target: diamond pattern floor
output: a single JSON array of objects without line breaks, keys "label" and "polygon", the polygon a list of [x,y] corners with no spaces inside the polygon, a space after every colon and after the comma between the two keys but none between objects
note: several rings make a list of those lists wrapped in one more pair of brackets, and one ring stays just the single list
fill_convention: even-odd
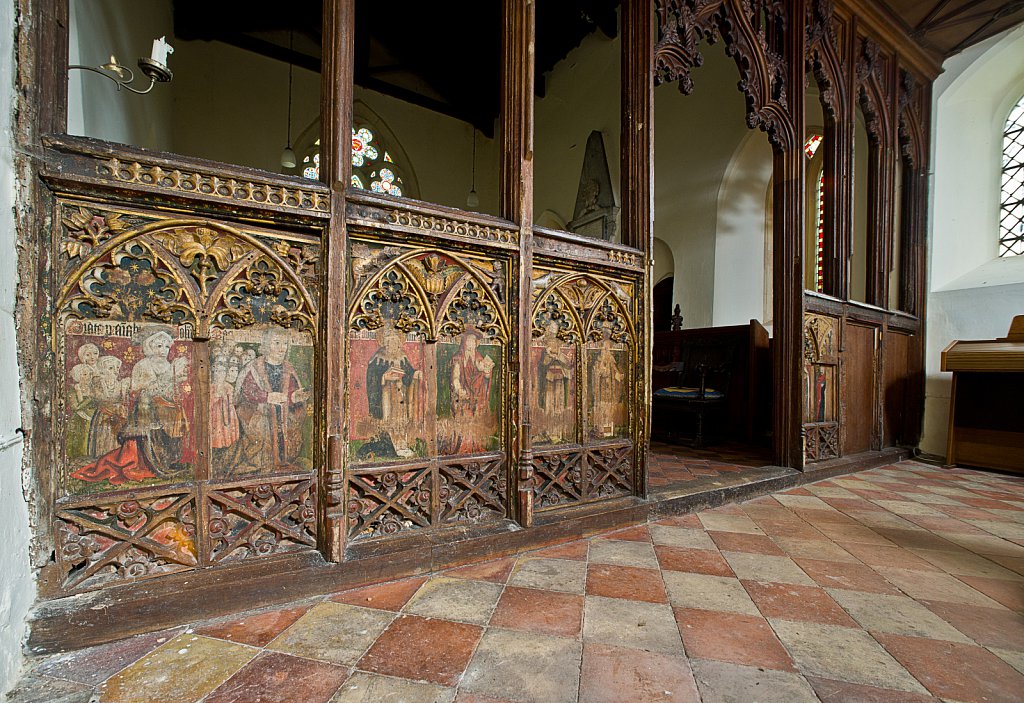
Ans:
[{"label": "diamond pattern floor", "polygon": [[944,470],[913,462],[906,462],[722,507],[433,575],[359,589],[221,621],[199,623],[78,652],[35,660],[12,700],[121,703],[334,702],[585,703],[675,701],[791,703],[819,701],[996,703],[1024,699],[1024,479],[960,469]]}]

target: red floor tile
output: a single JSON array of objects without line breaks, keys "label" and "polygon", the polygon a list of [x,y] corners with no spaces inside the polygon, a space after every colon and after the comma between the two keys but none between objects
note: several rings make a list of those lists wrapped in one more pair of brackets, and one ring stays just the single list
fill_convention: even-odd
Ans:
[{"label": "red floor tile", "polygon": [[395,620],[380,636],[358,663],[357,669],[448,686],[456,685],[465,670],[483,632],[483,628],[471,625],[443,620],[424,618],[412,615],[404,615]]},{"label": "red floor tile", "polygon": [[982,645],[1019,651],[1024,651],[1024,616],[1001,609],[975,606],[965,604],[929,601],[920,601],[927,607],[966,635]]},{"label": "red floor tile", "polygon": [[579,696],[579,703],[700,703],[700,698],[687,658],[588,642],[584,645]]},{"label": "red floor tile", "polygon": [[653,524],[669,526],[695,528],[702,529],[702,525],[695,514],[684,514],[686,515],[673,516],[659,520]]},{"label": "red floor tile", "polygon": [[534,556],[546,558],[554,558],[576,560],[586,560],[590,543],[586,541],[575,541],[542,549],[532,553]]},{"label": "red floor tile", "polygon": [[310,605],[292,607],[259,613],[233,620],[214,623],[196,628],[196,633],[199,634],[262,648],[309,610]]},{"label": "red floor tile", "polygon": [[733,571],[718,551],[682,548],[663,545],[655,545],[655,550],[661,569],[665,570],[695,573],[718,576],[734,576]]},{"label": "red floor tile", "polygon": [[690,658],[710,659],[748,666],[791,671],[795,670],[791,659],[764,618],[754,616],[723,612],[676,608],[674,612],[687,654]]},{"label": "red floor tile", "polygon": [[783,556],[786,554],[768,536],[731,532],[707,532],[721,551],[732,551],[777,556]]},{"label": "red floor tile", "polygon": [[291,703],[298,700],[304,703],[327,703],[348,677],[350,669],[321,662],[274,652],[263,652],[204,699],[204,703]]},{"label": "red floor tile", "polygon": [[584,597],[580,595],[543,590],[508,586],[503,592],[489,623],[492,626],[564,637],[577,637],[582,624]]},{"label": "red floor tile", "polygon": [[928,695],[901,691],[808,676],[806,678],[822,702],[830,703],[934,703],[935,699]]},{"label": "red floor tile", "polygon": [[934,695],[968,703],[991,703],[995,701],[1019,701],[1024,690],[1024,676],[990,652],[980,647],[943,641],[877,633],[871,634],[919,681]]},{"label": "red floor tile", "polygon": [[820,586],[824,588],[834,588],[900,596],[901,592],[890,584],[881,576],[869,567],[861,564],[796,558],[794,561]]},{"label": "red floor tile", "polygon": [[1024,613],[1024,581],[996,579],[976,576],[957,575],[957,578],[1001,604],[1019,613]]},{"label": "red floor tile", "polygon": [[507,558],[475,564],[446,571],[447,576],[498,583],[505,583],[510,575],[515,564],[515,559]]},{"label": "red floor tile", "polygon": [[741,581],[744,587],[762,614],[767,618],[778,618],[787,620],[812,622],[850,627],[858,627],[857,623],[822,589],[817,587],[790,584],[749,581]]},{"label": "red floor tile", "polygon": [[391,611],[399,611],[408,601],[425,581],[426,577],[417,577],[338,593],[332,596],[330,600],[346,604]]},{"label": "red floor tile", "polygon": [[651,537],[650,532],[646,525],[641,525],[624,530],[620,530],[599,536],[598,539],[605,539],[631,541],[647,542],[651,541]]},{"label": "red floor tile", "polygon": [[591,595],[664,604],[668,602],[660,571],[651,569],[591,563],[588,568],[586,587],[586,594]]}]

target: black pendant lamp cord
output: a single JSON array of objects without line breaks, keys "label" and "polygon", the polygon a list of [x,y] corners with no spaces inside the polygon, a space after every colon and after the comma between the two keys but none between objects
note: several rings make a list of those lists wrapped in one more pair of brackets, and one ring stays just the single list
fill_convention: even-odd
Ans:
[{"label": "black pendant lamp cord", "polygon": [[291,149],[291,141],[290,137],[291,131],[292,109],[293,64],[293,56],[294,52],[293,47],[294,31],[291,29],[289,40],[289,69],[288,92],[288,107],[287,130],[287,147]]}]

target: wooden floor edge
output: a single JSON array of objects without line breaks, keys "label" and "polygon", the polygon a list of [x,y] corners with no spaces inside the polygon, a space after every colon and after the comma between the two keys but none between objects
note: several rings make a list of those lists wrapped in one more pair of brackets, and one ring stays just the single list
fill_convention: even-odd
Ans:
[{"label": "wooden floor edge", "polygon": [[821,480],[889,464],[910,457],[910,450],[894,448],[864,453],[813,465],[803,472],[777,467],[778,473],[763,474],[748,482],[672,497],[661,497],[624,506],[620,503],[609,509],[525,529],[505,530],[452,543],[431,545],[427,559],[421,546],[332,565],[314,555],[298,560],[282,560],[254,575],[237,570],[225,575],[209,571],[164,585],[160,579],[37,603],[30,619],[30,633],[26,646],[29,656],[84,648],[185,624],[269,608],[338,591],[415,576],[572,541],[666,517],[704,510]]}]

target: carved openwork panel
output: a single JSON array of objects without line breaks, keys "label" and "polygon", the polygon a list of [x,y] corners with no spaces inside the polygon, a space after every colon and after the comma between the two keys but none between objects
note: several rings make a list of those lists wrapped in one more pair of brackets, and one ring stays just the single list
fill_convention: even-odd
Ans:
[{"label": "carved openwork panel", "polygon": [[840,457],[840,442],[839,424],[835,422],[823,422],[821,423],[808,423],[803,426],[805,454],[807,462],[815,462]]},{"label": "carved openwork panel", "polygon": [[213,562],[234,561],[254,556],[264,556],[315,546],[316,505],[315,483],[312,477],[304,477],[293,481],[221,487],[208,491],[205,496],[207,507],[207,525],[211,546],[210,555]]},{"label": "carved openwork panel", "polygon": [[65,588],[87,589],[190,569],[198,566],[200,558],[196,532],[196,499],[193,493],[183,492],[144,498],[131,496],[80,501],[65,506],[56,511],[55,530],[56,553]]},{"label": "carved openwork panel", "polygon": [[586,449],[538,451],[533,456],[535,507],[539,511],[628,495],[634,492],[634,455],[632,442],[627,441],[601,445]]},{"label": "carved openwork panel", "polygon": [[[252,228],[242,229],[209,220],[169,219],[144,211],[71,200],[58,202],[54,235],[56,294],[48,340],[57,360],[54,405],[56,434],[54,482],[59,512],[88,498],[100,504],[129,504],[138,490],[177,495],[183,489],[201,500],[203,510],[226,510],[224,519],[261,521],[263,532],[281,516],[264,516],[230,484],[260,480],[280,501],[290,489],[272,476],[299,475],[312,487],[320,436],[312,410],[318,379],[314,349],[320,288],[320,249],[317,237]],[[211,534],[213,522],[196,519],[194,499],[189,510],[193,559],[176,559],[132,578],[219,562],[227,555]],[[271,538],[262,533],[246,550],[231,541],[230,558],[236,559],[278,552],[286,542],[311,547],[313,520],[292,535],[282,528]],[[75,578],[69,562],[62,564],[68,588],[101,586],[99,576]],[[59,539],[70,539],[75,530],[58,524]],[[307,487],[308,506],[315,516],[314,489]],[[109,581],[115,572],[103,567],[96,572]],[[207,481],[218,481],[218,491],[207,493]],[[106,538],[132,541],[115,530]]]},{"label": "carved openwork panel", "polygon": [[838,408],[839,359],[839,321],[835,318],[806,312],[804,319],[804,420],[803,429],[805,445],[805,456],[808,461],[817,461],[838,456],[839,419]]},{"label": "carved openwork panel", "polygon": [[[535,505],[538,510],[574,503],[600,499],[633,491],[633,449],[638,431],[635,404],[640,395],[637,384],[638,337],[635,328],[637,282],[593,273],[582,273],[547,265],[535,265],[532,304],[532,336],[529,355],[531,373],[530,392],[531,442],[534,452]],[[624,453],[607,453],[603,445],[616,440]]]},{"label": "carved openwork panel", "polygon": [[[349,288],[348,354],[349,406],[348,416],[350,533],[355,537],[377,537],[445,523],[504,516],[507,510],[507,441],[511,402],[511,331],[507,293],[511,285],[511,257],[470,254],[441,247],[391,243],[385,231],[350,237],[351,272]],[[414,501],[382,491],[375,477],[393,475],[398,486],[413,478],[404,468],[379,474],[376,467],[413,464],[421,462],[423,475],[415,474],[417,497]]]}]

